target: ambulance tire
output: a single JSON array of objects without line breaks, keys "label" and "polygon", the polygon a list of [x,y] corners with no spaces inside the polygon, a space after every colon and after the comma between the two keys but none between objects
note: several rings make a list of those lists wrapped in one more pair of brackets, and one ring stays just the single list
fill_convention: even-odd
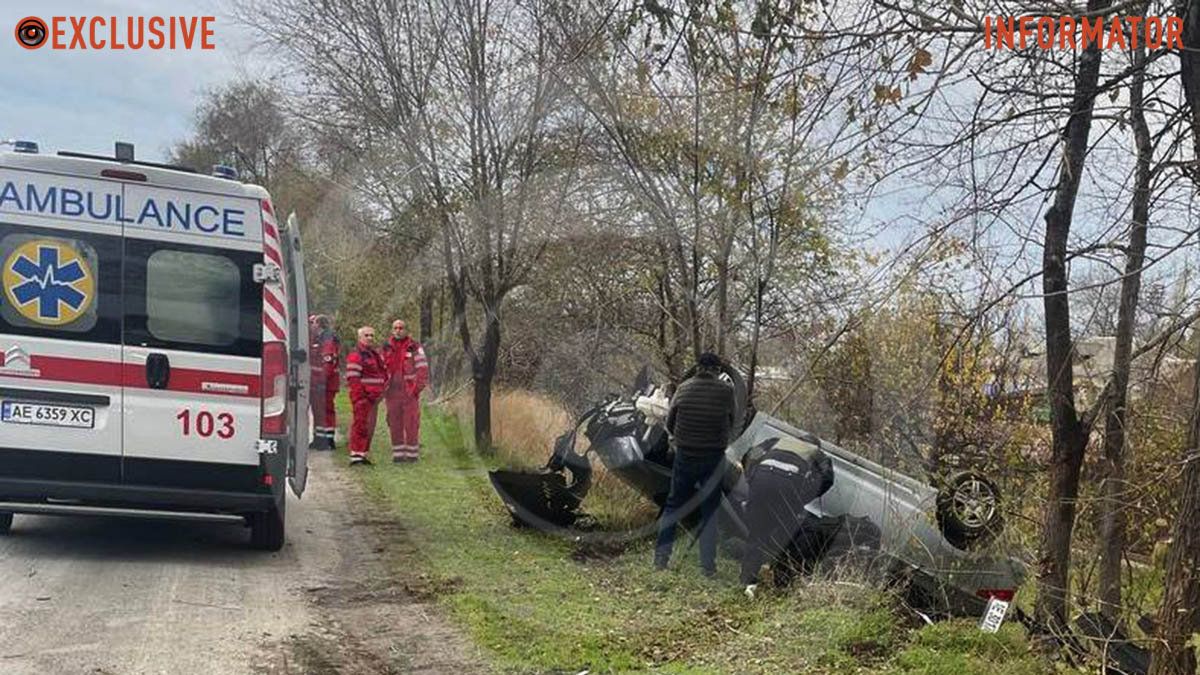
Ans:
[{"label": "ambulance tire", "polygon": [[0,535],[5,535],[10,533],[13,522],[13,513],[0,513]]},{"label": "ambulance tire", "polygon": [[285,517],[283,509],[272,508],[268,511],[253,514],[250,519],[251,537],[251,546],[258,550],[275,552],[280,550],[283,546],[285,538]]}]

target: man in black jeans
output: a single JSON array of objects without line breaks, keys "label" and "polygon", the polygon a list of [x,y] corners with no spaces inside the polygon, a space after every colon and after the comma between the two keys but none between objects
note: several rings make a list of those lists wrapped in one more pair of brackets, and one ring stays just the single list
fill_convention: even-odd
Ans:
[{"label": "man in black jeans", "polygon": [[711,577],[715,574],[717,537],[715,516],[720,504],[725,451],[733,428],[736,403],[732,386],[719,379],[722,363],[715,354],[705,353],[698,358],[696,374],[681,384],[673,395],[666,423],[675,447],[671,489],[659,524],[659,531],[655,554],[655,567],[662,570],[669,562],[678,521],[699,507],[701,517],[699,542],[701,566],[704,574]]}]

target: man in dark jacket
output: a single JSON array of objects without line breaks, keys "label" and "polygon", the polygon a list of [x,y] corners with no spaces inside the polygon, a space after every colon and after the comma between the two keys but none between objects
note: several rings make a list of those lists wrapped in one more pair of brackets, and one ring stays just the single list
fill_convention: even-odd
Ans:
[{"label": "man in dark jacket", "polygon": [[722,364],[716,355],[706,352],[698,359],[696,374],[681,384],[673,395],[666,423],[675,447],[671,488],[660,521],[655,556],[655,567],[662,570],[669,562],[678,521],[700,507],[699,540],[701,567],[707,577],[715,574],[717,536],[715,516],[720,504],[724,454],[733,430],[736,404],[733,387],[718,378]]}]

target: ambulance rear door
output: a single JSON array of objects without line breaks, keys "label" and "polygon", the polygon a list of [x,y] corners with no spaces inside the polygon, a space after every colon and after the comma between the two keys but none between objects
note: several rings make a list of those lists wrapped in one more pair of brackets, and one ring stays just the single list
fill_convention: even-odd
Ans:
[{"label": "ambulance rear door", "polygon": [[293,491],[299,498],[304,492],[308,470],[308,450],[311,439],[311,426],[309,413],[311,386],[311,372],[307,350],[309,346],[307,318],[309,314],[304,261],[301,247],[298,221],[292,213],[288,218],[281,239],[290,307],[289,330],[289,341],[292,347],[292,356],[290,364],[290,380],[293,384],[289,397],[290,436],[288,464],[288,474]]},{"label": "ambulance rear door", "polygon": [[257,441],[260,437],[263,309],[262,288],[254,272],[263,260],[261,211],[257,199],[132,184],[126,186],[125,267],[125,334],[124,479],[127,484],[232,491],[259,490],[260,474]]},{"label": "ambulance rear door", "polygon": [[0,478],[117,484],[120,480],[122,427],[121,344],[122,275],[121,226],[112,216],[123,189],[120,183],[0,166],[0,381]]}]

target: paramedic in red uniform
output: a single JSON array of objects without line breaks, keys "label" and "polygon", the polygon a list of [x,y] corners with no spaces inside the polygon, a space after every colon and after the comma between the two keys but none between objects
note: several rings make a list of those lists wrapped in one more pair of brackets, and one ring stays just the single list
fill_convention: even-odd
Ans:
[{"label": "paramedic in red uniform", "polygon": [[314,436],[312,448],[318,450],[333,450],[335,446],[336,418],[334,400],[339,388],[340,342],[332,328],[332,320],[327,315],[315,315],[310,318],[310,349],[311,386],[310,405],[313,416]]},{"label": "paramedic in red uniform", "polygon": [[419,455],[420,395],[428,380],[428,368],[426,356],[422,346],[408,335],[405,322],[398,319],[392,323],[392,335],[383,349],[390,377],[386,395],[387,419],[390,430],[394,462],[411,462],[417,460]]},{"label": "paramedic in red uniform", "polygon": [[357,345],[347,356],[346,375],[352,404],[353,416],[349,445],[350,465],[371,464],[368,455],[378,416],[378,404],[383,397],[388,375],[385,359],[375,347],[375,330],[369,326],[359,328],[357,332]]}]

